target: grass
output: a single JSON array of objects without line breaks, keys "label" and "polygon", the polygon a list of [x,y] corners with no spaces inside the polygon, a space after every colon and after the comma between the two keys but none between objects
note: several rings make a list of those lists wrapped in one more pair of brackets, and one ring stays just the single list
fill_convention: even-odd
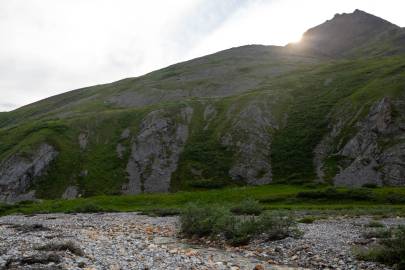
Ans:
[{"label": "grass", "polygon": [[[225,189],[161,194],[145,194],[129,196],[109,196],[105,195],[71,200],[43,200],[36,202],[25,202],[14,205],[0,205],[0,215],[16,213],[30,214],[35,213],[72,212],[133,211],[150,211],[154,209],[183,209],[186,204],[192,202],[199,202],[205,204],[218,204],[231,207],[236,207],[247,198],[260,202],[260,207],[269,210],[307,211],[310,215],[319,216],[319,213],[362,215],[405,215],[405,204],[392,204],[386,201],[386,197],[393,193],[405,196],[405,188],[397,188],[387,187],[369,190],[373,196],[372,200],[349,198],[338,198],[322,199],[302,198],[298,195],[302,192],[324,192],[329,189],[325,187],[314,188],[291,185],[272,184],[264,186],[224,188]],[[340,188],[339,192],[351,194],[351,190]]]}]

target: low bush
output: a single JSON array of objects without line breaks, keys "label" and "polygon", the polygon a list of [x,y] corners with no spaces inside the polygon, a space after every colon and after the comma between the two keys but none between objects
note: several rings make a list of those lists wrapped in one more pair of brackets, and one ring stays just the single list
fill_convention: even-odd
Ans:
[{"label": "low bush", "polygon": [[287,237],[298,237],[302,234],[298,229],[295,220],[290,216],[285,215],[279,212],[274,213],[266,212],[260,216],[258,221],[259,231],[265,235],[266,239],[271,240],[279,240],[283,239]]},{"label": "low bush", "polygon": [[227,215],[222,218],[216,227],[216,232],[223,235],[227,243],[231,245],[236,246],[245,245],[249,243],[251,239],[259,233],[258,226],[256,218],[252,217],[253,216],[247,217],[240,217],[231,215]]},{"label": "low bush", "polygon": [[306,217],[304,217],[298,220],[299,223],[312,224],[316,219],[316,217],[308,216]]},{"label": "low bush", "polygon": [[392,192],[387,194],[385,199],[388,203],[395,204],[404,204],[405,202],[405,196],[401,194],[397,193],[394,193]]},{"label": "low bush", "polygon": [[371,190],[363,188],[356,188],[343,191],[340,191],[335,188],[329,188],[324,190],[318,191],[306,191],[297,193],[297,198],[305,199],[328,200],[344,200],[365,201],[371,201],[375,200],[375,195]]},{"label": "low bush", "polygon": [[367,231],[362,234],[363,237],[367,239],[375,238],[379,239],[386,238],[390,238],[392,234],[392,230],[388,229],[377,229],[375,230]]},{"label": "low bush", "polygon": [[367,184],[363,184],[362,187],[365,188],[369,188],[374,189],[380,187],[376,184],[372,183],[365,183]]},{"label": "low bush", "polygon": [[7,204],[0,204],[0,215],[3,215],[7,213],[8,211],[13,209],[14,207],[13,205]]},{"label": "low bush", "polygon": [[140,213],[142,214],[155,217],[161,217],[176,216],[181,214],[181,212],[179,209],[173,208],[156,208],[154,209],[146,210]]},{"label": "low bush", "polygon": [[397,228],[392,230],[391,234],[386,238],[382,238],[377,245],[375,245],[366,249],[357,249],[355,252],[357,258],[363,260],[374,261],[386,264],[393,267],[394,269],[401,270],[405,270],[405,226],[400,226]]},{"label": "low bush", "polygon": [[378,221],[372,220],[374,221],[370,221],[366,226],[368,227],[375,228],[382,228],[386,226],[382,223]]},{"label": "low bush", "polygon": [[181,232],[184,236],[189,237],[197,236],[200,237],[209,236],[220,240],[224,240],[229,244],[237,246],[247,244],[252,239],[260,235],[269,240],[277,240],[292,236],[294,237],[299,236],[299,232],[293,219],[280,213],[263,213],[259,216],[251,215],[245,215],[243,216],[235,215],[228,209],[218,206],[191,204],[185,208],[180,217]]},{"label": "low bush", "polygon": [[201,180],[196,180],[190,183],[190,187],[204,189],[218,189],[226,186],[228,185],[224,182],[220,180],[208,179],[203,179]]},{"label": "low bush", "polygon": [[71,213],[97,213],[106,211],[106,210],[99,206],[93,203],[89,202],[87,203],[75,206],[75,207],[67,212]]},{"label": "low bush", "polygon": [[231,212],[238,215],[259,215],[263,212],[263,208],[258,201],[250,198],[242,201],[238,204],[231,208]]},{"label": "low bush", "polygon": [[340,194],[339,193],[336,188],[328,188],[328,189],[320,191],[303,191],[298,193],[297,196],[298,198],[307,199],[338,199]]},{"label": "low bush", "polygon": [[186,236],[199,236],[199,237],[211,235],[215,233],[215,229],[220,219],[226,215],[226,211],[224,208],[216,206],[210,206],[210,207],[193,203],[187,205],[181,214],[180,219],[181,228],[181,232]]},{"label": "low bush", "polygon": [[340,192],[343,196],[343,198],[348,200],[363,201],[373,201],[375,200],[375,196],[373,192],[370,190],[362,188],[356,188],[354,189],[349,189],[349,190],[344,192]]}]

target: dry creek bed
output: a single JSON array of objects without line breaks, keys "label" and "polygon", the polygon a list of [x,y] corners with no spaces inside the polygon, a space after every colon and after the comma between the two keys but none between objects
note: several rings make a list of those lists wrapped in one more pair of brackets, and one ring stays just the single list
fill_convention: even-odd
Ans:
[{"label": "dry creek bed", "polygon": [[[253,269],[259,270],[269,269],[391,269],[385,266],[373,263],[357,261],[352,254],[352,247],[357,244],[369,244],[360,236],[366,226],[372,219],[368,217],[354,218],[337,217],[325,220],[318,220],[311,224],[300,224],[298,228],[305,233],[298,239],[289,238],[272,242],[257,240],[246,246],[237,248],[231,247],[218,248],[210,246],[209,241],[202,246],[177,237],[178,219],[174,217],[151,217],[130,213],[105,213],[103,214],[50,214],[26,216],[20,215],[0,217],[0,270],[5,269],[104,269],[108,270],[145,269]],[[389,218],[380,221],[389,227],[405,223],[405,218]]]}]

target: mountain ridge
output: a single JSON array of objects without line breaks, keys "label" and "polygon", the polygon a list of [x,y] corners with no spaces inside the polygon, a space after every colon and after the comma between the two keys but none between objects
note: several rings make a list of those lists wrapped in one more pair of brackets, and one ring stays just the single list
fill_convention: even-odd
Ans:
[{"label": "mountain ridge", "polygon": [[[292,183],[305,183],[319,181],[337,185],[358,186],[365,184],[390,185],[405,185],[405,112],[402,108],[405,101],[405,39],[401,39],[404,29],[361,11],[344,14],[309,30],[301,43],[284,47],[255,45],[238,47],[173,65],[141,76],[72,91],[46,99],[0,115],[0,201],[15,201],[39,198],[68,198],[106,194],[131,194],[203,189],[246,184],[259,185],[275,182]],[[342,36],[335,34],[344,32],[347,24],[354,24],[358,28]],[[337,35],[343,42],[334,41],[331,47],[326,46],[330,35]],[[364,20],[378,22],[379,27],[357,25]],[[363,30],[360,39],[353,38]]]}]

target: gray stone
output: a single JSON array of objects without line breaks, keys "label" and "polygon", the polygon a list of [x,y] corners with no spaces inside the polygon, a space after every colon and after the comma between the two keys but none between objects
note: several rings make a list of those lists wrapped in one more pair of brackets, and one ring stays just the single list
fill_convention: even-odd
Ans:
[{"label": "gray stone", "polygon": [[239,112],[238,106],[233,106],[227,114],[232,123],[230,129],[222,136],[222,144],[235,150],[234,162],[229,172],[232,179],[236,181],[243,181],[249,184],[256,185],[267,184],[272,181],[272,176],[270,160],[271,139],[270,130],[278,128],[278,127],[270,112],[271,104],[260,101],[253,101]]},{"label": "gray stone", "polygon": [[85,150],[87,148],[88,140],[88,134],[86,133],[80,133],[78,139],[80,147],[81,150]]},{"label": "gray stone", "polygon": [[28,156],[17,154],[10,157],[2,161],[0,165],[0,200],[12,202],[29,199],[34,199],[34,191],[29,190],[35,179],[43,174],[46,170],[51,162],[57,157],[58,153],[50,144],[42,143],[33,153]]},{"label": "gray stone", "polygon": [[62,196],[62,199],[73,199],[77,197],[79,193],[78,187],[74,186],[69,186],[69,188],[68,186]]},{"label": "gray stone", "polygon": [[168,114],[163,110],[154,111],[148,114],[142,122],[139,133],[133,142],[130,157],[127,166],[127,171],[129,176],[129,180],[127,184],[123,186],[123,192],[127,194],[136,194],[142,192],[167,192],[170,188],[171,174],[176,170],[179,156],[183,148],[188,137],[188,127],[193,111],[189,106],[179,111],[178,114]]}]

